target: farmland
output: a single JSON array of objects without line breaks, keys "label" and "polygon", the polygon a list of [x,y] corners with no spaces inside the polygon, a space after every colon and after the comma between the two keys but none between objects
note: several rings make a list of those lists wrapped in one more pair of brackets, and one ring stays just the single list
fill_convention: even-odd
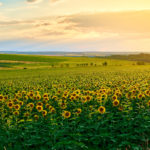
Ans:
[{"label": "farmland", "polygon": [[43,56],[21,55],[8,55],[0,54],[0,61],[0,128],[0,149],[13,150],[25,149],[42,150],[81,150],[114,150],[132,149],[139,150],[143,149],[145,150],[150,147],[150,81],[150,67],[149,63],[145,63],[145,65],[137,65],[136,61],[119,60],[109,58],[89,57],[61,57]]}]

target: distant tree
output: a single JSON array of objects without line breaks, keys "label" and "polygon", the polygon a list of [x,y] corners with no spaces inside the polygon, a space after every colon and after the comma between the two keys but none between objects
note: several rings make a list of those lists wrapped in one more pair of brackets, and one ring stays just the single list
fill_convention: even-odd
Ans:
[{"label": "distant tree", "polygon": [[93,66],[93,63],[90,63],[91,66]]},{"label": "distant tree", "polygon": [[54,67],[56,65],[52,64],[51,67]]},{"label": "distant tree", "polygon": [[66,64],[66,67],[69,67],[69,64]]},{"label": "distant tree", "polygon": [[62,68],[65,66],[62,64],[59,66]]},{"label": "distant tree", "polygon": [[102,63],[103,66],[107,66],[108,64],[106,61]]},{"label": "distant tree", "polygon": [[145,62],[141,61],[139,61],[135,64],[140,65],[145,65]]},{"label": "distant tree", "polygon": [[81,66],[79,65],[81,64],[76,64],[77,67]]}]

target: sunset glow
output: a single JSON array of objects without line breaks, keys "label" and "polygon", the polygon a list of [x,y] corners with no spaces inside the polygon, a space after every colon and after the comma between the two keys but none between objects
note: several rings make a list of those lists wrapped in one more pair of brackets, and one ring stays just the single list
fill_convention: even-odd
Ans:
[{"label": "sunset glow", "polygon": [[25,51],[95,51],[135,51],[150,52],[150,1],[148,0],[80,0],[0,0],[0,51],[10,51],[14,50]]}]

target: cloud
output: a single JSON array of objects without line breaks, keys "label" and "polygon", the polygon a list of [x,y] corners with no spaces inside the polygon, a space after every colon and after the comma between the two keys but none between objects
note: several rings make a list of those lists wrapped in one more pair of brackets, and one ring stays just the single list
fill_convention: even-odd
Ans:
[{"label": "cloud", "polygon": [[148,19],[150,15],[150,10],[146,10],[148,11],[136,11],[118,12],[104,12],[88,14],[79,14],[73,15],[65,19],[67,20],[64,21],[74,22],[78,25],[77,26],[84,28],[92,28],[100,32],[103,31],[108,32],[112,32],[127,33],[125,32],[133,33],[131,32],[137,33],[150,32],[150,27],[149,29],[150,24],[150,20]]},{"label": "cloud", "polygon": [[31,4],[39,3],[43,1],[44,0],[27,0],[28,3]]},{"label": "cloud", "polygon": [[[103,12],[78,14],[61,16],[40,18],[28,20],[8,20],[0,21],[0,40],[24,39],[31,41],[46,42],[52,45],[60,47],[60,45],[69,45],[74,44],[74,49],[75,48],[83,48],[90,49],[94,48],[94,50],[98,49],[99,47],[103,49],[123,49],[123,50],[132,48],[136,50],[136,47],[142,48],[142,43],[144,44],[143,47],[145,49],[150,47],[146,42],[150,42],[150,22],[149,18],[150,14],[150,10],[148,11],[139,11],[117,12]],[[75,43],[79,45],[75,45]]]},{"label": "cloud", "polygon": [[2,4],[4,3],[0,2],[0,6],[4,5]]},{"label": "cloud", "polygon": [[50,2],[54,2],[54,3],[59,1],[61,0],[50,0]]},{"label": "cloud", "polygon": [[51,5],[52,4],[56,4],[64,2],[64,0],[50,0]]}]

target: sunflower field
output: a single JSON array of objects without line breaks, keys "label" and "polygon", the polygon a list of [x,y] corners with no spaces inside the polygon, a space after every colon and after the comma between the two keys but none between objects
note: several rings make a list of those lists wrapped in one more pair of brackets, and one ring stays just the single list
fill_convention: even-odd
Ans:
[{"label": "sunflower field", "polygon": [[111,66],[89,67],[39,69],[21,70],[1,70],[0,73],[0,150],[27,150],[31,149],[36,150],[146,150],[150,148],[150,66],[133,66],[129,65],[127,66]]}]

